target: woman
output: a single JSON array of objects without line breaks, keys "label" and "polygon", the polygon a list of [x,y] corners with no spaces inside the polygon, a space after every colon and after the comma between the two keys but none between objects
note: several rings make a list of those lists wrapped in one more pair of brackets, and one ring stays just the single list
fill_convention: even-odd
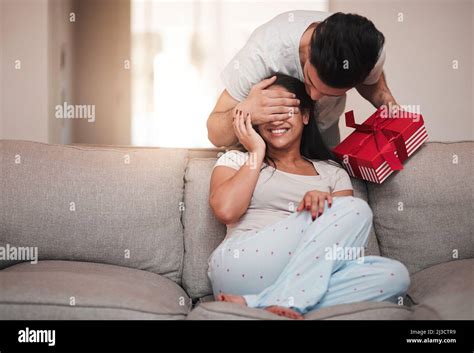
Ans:
[{"label": "woman", "polygon": [[330,160],[331,154],[323,144],[312,113],[314,106],[301,81],[285,75],[277,75],[276,81],[264,94],[270,97],[276,91],[292,92],[299,101],[299,108],[286,120],[259,125],[255,130],[248,115],[245,119],[240,113],[235,114],[233,128],[240,142],[248,152],[229,151],[218,159],[212,173],[210,189],[210,205],[217,219],[227,225],[227,236],[209,258],[209,275],[216,299],[264,309],[279,315],[301,320],[304,314],[312,310],[333,305],[361,301],[393,301],[404,294],[410,282],[407,269],[398,261],[376,256],[363,256],[372,222],[372,211],[366,202],[354,196],[349,176],[338,164]]}]

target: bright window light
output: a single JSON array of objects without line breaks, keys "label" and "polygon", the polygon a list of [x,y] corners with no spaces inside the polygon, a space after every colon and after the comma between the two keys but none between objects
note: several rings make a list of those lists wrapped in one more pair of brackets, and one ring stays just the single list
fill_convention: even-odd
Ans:
[{"label": "bright window light", "polygon": [[236,53],[246,42],[252,31],[257,27],[280,13],[296,9],[327,11],[327,1],[197,1],[132,0],[132,17],[131,24],[132,46],[132,145],[167,147],[200,148],[213,147],[207,137],[206,121],[224,87],[219,78],[220,72]]}]

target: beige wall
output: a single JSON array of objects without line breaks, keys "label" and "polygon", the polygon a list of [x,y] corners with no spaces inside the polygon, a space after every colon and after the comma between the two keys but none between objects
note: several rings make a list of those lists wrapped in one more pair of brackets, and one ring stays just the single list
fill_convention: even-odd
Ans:
[{"label": "beige wall", "polygon": [[[47,142],[48,138],[48,57],[47,49],[48,35],[47,21],[48,17],[48,0],[0,0],[0,41],[1,45],[0,82],[1,89],[0,96],[0,138],[33,140]],[[15,69],[15,60],[21,60],[21,69]]]},{"label": "beige wall", "polygon": [[130,4],[128,0],[75,0],[74,5],[77,16],[75,27],[75,63],[74,80],[75,104],[95,105],[95,122],[91,123],[84,119],[74,119],[73,124],[73,142],[99,144],[130,144],[131,109],[130,104],[130,70],[124,69],[124,60],[130,59]]},{"label": "beige wall", "polygon": [[69,105],[74,102],[73,93],[73,77],[74,55],[74,48],[73,37],[74,23],[70,21],[70,15],[72,11],[72,0],[49,0],[49,19],[48,23],[49,33],[49,44],[48,48],[49,60],[49,92],[48,119],[49,143],[67,144],[72,142],[72,123],[71,119],[57,119],[55,113],[55,107],[67,101]]},{"label": "beige wall", "polygon": [[[474,140],[473,80],[473,40],[473,0],[439,0],[425,1],[401,0],[397,1],[389,0],[382,1],[368,0],[330,0],[330,12],[353,12],[369,17],[385,35],[387,55],[385,70],[389,86],[398,102],[405,105],[420,105],[420,111],[424,116],[431,141],[445,141]],[[346,110],[354,109],[357,122],[361,122],[375,110],[372,106],[352,90],[348,96]],[[345,127],[344,119],[339,124],[344,137],[352,130]],[[459,67],[456,71],[452,67],[453,60],[458,60]],[[398,22],[399,13],[403,13],[403,22]]]},{"label": "beige wall", "polygon": [[[128,0],[0,0],[0,138],[30,140],[43,142],[67,144],[76,142],[102,144],[130,144],[130,70],[124,70],[124,60],[130,59],[130,8]],[[84,119],[57,119],[55,115],[56,106],[64,104],[95,105],[95,122],[91,123]],[[16,59],[21,60],[21,70],[15,70]],[[75,22],[70,22],[70,12],[75,12]]]}]

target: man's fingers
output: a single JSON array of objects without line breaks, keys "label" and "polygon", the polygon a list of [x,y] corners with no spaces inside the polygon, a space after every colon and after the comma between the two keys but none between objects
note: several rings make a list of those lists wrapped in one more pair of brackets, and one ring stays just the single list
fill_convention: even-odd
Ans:
[{"label": "man's fingers", "polygon": [[253,86],[260,89],[264,89],[268,87],[274,83],[276,79],[276,77],[275,75],[267,79],[265,79]]},{"label": "man's fingers", "polygon": [[267,101],[266,106],[272,107],[277,106],[293,107],[294,108],[299,107],[300,102],[298,99],[288,98],[271,98],[267,97]]},{"label": "man's fingers", "polygon": [[268,116],[266,122],[283,121],[288,119],[292,117],[293,115],[292,113],[288,112],[289,113],[277,114],[272,114]]},{"label": "man's fingers", "polygon": [[263,112],[268,115],[279,114],[288,114],[286,115],[294,114],[298,113],[299,109],[300,108],[295,107],[275,106],[273,107],[267,107],[263,108]]},{"label": "man's fingers", "polygon": [[287,91],[274,90],[268,89],[264,89],[266,90],[262,90],[262,95],[269,98],[295,98],[296,96],[295,94]]}]

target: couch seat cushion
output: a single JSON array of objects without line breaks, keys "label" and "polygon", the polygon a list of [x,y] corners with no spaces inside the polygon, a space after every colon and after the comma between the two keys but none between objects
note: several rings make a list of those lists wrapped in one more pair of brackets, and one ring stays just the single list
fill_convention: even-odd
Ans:
[{"label": "couch seat cushion", "polygon": [[111,265],[81,262],[63,261],[41,261],[36,264],[26,263],[17,264],[0,271],[0,318],[29,320],[42,319],[177,319],[184,319],[190,308],[190,300],[182,288],[172,281],[162,276],[144,271]]},{"label": "couch seat cushion", "polygon": [[[380,319],[403,320],[409,318],[413,311],[410,307],[402,306],[387,302],[360,302],[358,303],[344,304],[312,311],[306,314],[305,318],[309,320],[331,319],[338,320],[382,320]],[[250,308],[233,303],[215,302],[203,302],[192,310],[186,319],[193,320],[204,320],[208,319],[215,320],[272,320],[287,319],[260,309]]]},{"label": "couch seat cushion", "polygon": [[410,296],[417,305],[414,306],[415,312],[413,318],[421,320],[427,319],[470,320],[474,320],[474,259],[458,260],[434,266],[418,272],[411,276],[411,285],[408,292]]}]

